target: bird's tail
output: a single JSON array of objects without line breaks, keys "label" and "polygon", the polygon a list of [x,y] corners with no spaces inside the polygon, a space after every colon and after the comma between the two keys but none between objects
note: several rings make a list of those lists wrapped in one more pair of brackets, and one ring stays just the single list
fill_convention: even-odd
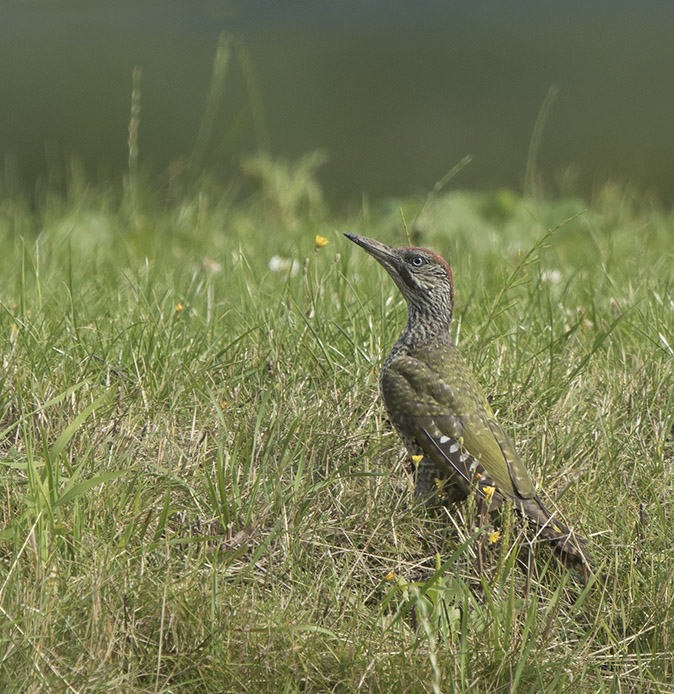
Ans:
[{"label": "bird's tail", "polygon": [[548,510],[538,496],[527,499],[517,499],[516,504],[523,515],[536,524],[538,538],[543,541],[549,542],[555,551],[559,555],[563,562],[581,571],[585,581],[594,568],[594,562],[586,550],[588,543],[586,538],[572,531],[552,514]]}]

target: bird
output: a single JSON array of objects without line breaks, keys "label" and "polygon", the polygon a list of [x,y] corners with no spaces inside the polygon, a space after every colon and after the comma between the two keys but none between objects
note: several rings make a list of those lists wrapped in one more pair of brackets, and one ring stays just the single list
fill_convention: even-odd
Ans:
[{"label": "bird", "polygon": [[492,512],[508,500],[520,515],[535,525],[537,538],[549,542],[564,564],[580,570],[585,580],[595,564],[587,550],[588,540],[571,530],[544,505],[530,476],[512,441],[500,425],[479,383],[452,339],[450,329],[454,306],[454,288],[452,270],[444,258],[429,249],[410,246],[393,248],[371,238],[347,232],[345,236],[378,261],[391,277],[407,302],[407,323],[381,367],[379,386],[386,414],[416,464],[415,496],[428,503],[441,487],[445,503],[450,504],[463,500],[474,491],[482,501],[487,511]]}]

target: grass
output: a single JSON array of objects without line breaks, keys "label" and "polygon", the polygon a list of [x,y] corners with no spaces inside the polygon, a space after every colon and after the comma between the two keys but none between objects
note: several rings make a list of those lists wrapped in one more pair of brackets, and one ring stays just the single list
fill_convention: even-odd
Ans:
[{"label": "grass", "polygon": [[[307,198],[292,177],[307,175],[307,166],[275,168],[256,160],[261,190],[244,203],[207,188],[161,206],[139,196],[131,206],[108,191],[74,183],[65,197],[48,197],[37,212],[13,197],[0,202],[0,360],[0,690],[10,692],[181,691],[254,692],[672,692],[674,659],[672,513],[674,446],[674,222],[646,199],[607,186],[587,208],[579,200],[534,201],[507,192],[438,194],[422,209],[415,200],[371,203],[357,216],[327,217],[315,186]],[[542,549],[523,571],[522,531],[505,513],[497,543],[475,525],[470,502],[450,516],[430,517],[413,505],[408,462],[382,413],[377,391],[378,367],[405,320],[402,301],[380,267],[341,236],[347,229],[402,245],[401,205],[415,240],[444,254],[454,267],[457,299],[455,335],[549,503],[560,507],[568,523],[588,535],[602,576],[584,589]],[[331,244],[315,252],[314,234],[327,237]],[[474,557],[482,546],[481,572]]]}]

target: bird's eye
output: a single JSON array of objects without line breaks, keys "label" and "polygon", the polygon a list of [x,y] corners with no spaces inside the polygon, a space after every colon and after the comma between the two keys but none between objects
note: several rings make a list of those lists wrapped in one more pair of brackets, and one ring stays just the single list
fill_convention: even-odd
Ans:
[{"label": "bird's eye", "polygon": [[425,264],[425,259],[420,256],[416,256],[411,259],[412,266],[413,265],[416,267],[420,267]]}]

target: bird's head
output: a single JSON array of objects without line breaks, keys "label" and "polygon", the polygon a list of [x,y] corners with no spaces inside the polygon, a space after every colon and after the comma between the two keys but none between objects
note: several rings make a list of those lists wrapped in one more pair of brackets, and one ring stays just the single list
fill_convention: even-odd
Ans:
[{"label": "bird's head", "polygon": [[383,266],[392,278],[406,300],[410,311],[414,311],[418,315],[432,317],[448,325],[451,320],[454,301],[453,281],[451,268],[441,256],[428,249],[416,247],[393,248],[373,239],[349,233],[343,234],[362,248]]}]

